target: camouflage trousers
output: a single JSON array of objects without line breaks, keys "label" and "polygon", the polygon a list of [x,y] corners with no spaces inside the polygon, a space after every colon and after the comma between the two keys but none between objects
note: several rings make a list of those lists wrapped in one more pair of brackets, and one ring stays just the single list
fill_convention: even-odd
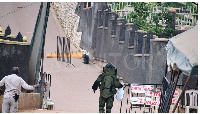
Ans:
[{"label": "camouflage trousers", "polygon": [[104,109],[106,103],[106,113],[111,113],[111,110],[113,106],[114,96],[115,95],[111,96],[107,98],[101,97],[100,95],[99,100],[99,113],[104,113],[105,110]]}]

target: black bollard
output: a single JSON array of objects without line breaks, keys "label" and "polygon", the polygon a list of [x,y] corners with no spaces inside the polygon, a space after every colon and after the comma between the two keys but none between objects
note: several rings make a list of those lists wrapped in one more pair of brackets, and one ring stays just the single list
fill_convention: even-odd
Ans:
[{"label": "black bollard", "polygon": [[83,55],[84,63],[85,64],[89,64],[89,56],[85,54]]}]

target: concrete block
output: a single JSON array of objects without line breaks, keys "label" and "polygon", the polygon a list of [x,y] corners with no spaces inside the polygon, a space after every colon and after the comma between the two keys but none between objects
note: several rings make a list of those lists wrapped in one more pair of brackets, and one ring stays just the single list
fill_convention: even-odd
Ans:
[{"label": "concrete block", "polygon": [[[19,112],[21,110],[31,110],[38,109],[42,108],[40,106],[40,101],[41,103],[40,98],[40,93],[21,93],[19,97],[19,101],[18,108]],[[2,108],[3,98],[4,98],[2,94],[0,97],[0,112],[2,112]]]}]

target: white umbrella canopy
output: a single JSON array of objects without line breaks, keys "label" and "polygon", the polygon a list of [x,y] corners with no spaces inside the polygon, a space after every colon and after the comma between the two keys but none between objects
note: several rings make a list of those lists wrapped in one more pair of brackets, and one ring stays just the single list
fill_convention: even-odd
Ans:
[{"label": "white umbrella canopy", "polygon": [[175,63],[178,68],[179,69],[185,73],[190,76],[198,75],[198,25],[197,25],[191,29],[173,37],[170,39],[169,40],[167,46],[166,44],[167,56],[167,64],[173,66],[174,64]]}]

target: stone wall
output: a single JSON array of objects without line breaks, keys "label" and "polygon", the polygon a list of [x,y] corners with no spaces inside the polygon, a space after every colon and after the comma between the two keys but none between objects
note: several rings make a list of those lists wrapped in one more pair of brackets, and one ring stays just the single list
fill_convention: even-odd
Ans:
[{"label": "stone wall", "polygon": [[120,18],[116,13],[111,11],[111,8],[104,3],[98,3],[94,2],[92,8],[84,9],[84,3],[78,3],[79,7],[76,12],[80,17],[79,26],[78,30],[82,32],[81,44],[80,46],[88,51],[91,59],[93,58],[98,63],[102,62],[106,64],[108,62],[113,63],[117,67],[118,71],[118,76],[123,77],[125,82],[132,83],[157,83],[155,84],[161,83],[164,73],[166,57],[165,45],[167,44],[168,39],[158,39],[152,32],[146,33],[148,32],[142,30],[138,30],[137,26],[132,23],[127,23],[124,18]]},{"label": "stone wall", "polygon": [[4,77],[8,75],[12,74],[12,68],[16,66],[19,67],[19,76],[22,77],[27,83],[28,79],[29,61],[29,55],[30,43],[20,42],[11,41],[7,41],[0,39],[0,80]]},{"label": "stone wall", "polygon": [[[93,3],[93,7],[87,8],[89,9],[84,9],[84,3],[78,3],[76,13],[79,15],[77,16],[84,17],[88,17],[86,18],[81,18],[79,21],[78,31],[81,32],[82,32],[80,47],[88,51],[89,53],[89,57],[92,58],[94,54],[95,49],[96,45],[95,47],[97,41],[96,40],[98,36],[98,26],[97,28],[98,24],[96,20],[98,19],[98,18],[96,14],[98,13],[98,9],[107,4],[105,3],[101,2],[103,3]],[[82,12],[79,12],[80,11]]]},{"label": "stone wall", "polygon": [[160,83],[162,82],[162,78],[160,77],[163,77],[165,75],[165,71],[166,63],[165,64],[167,57],[167,52],[165,51],[165,47],[167,43],[168,39],[162,38],[158,38],[154,39],[151,39],[150,53],[149,64],[149,72],[150,76],[148,82],[151,83]]}]

